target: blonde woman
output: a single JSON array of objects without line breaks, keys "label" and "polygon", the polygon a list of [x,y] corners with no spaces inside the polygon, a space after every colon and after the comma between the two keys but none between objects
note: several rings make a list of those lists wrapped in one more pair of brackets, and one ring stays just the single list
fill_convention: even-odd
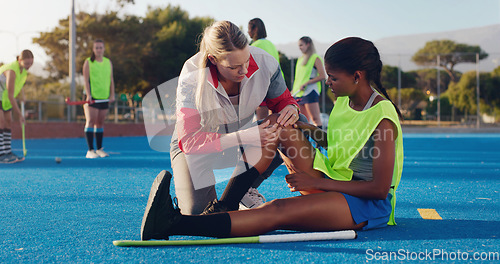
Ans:
[{"label": "blonde woman", "polygon": [[321,92],[321,81],[326,79],[325,71],[322,60],[316,52],[312,39],[310,37],[304,36],[298,42],[299,48],[303,54],[297,61],[293,86],[292,94],[299,104],[300,110],[308,119],[314,125],[322,128],[321,114],[319,104],[319,95]]},{"label": "blonde woman", "polygon": [[24,160],[24,157],[19,157],[12,152],[11,149],[12,112],[15,112],[19,118],[22,125],[26,122],[17,102],[16,98],[20,93],[23,101],[24,101],[24,93],[22,89],[27,78],[27,72],[32,65],[33,65],[34,57],[30,50],[23,50],[14,62],[0,66],[0,163],[13,163]]},{"label": "blonde woman", "polygon": [[[272,147],[279,125],[269,126],[269,122],[259,122],[258,126],[252,121],[255,111],[262,101],[266,102],[269,108],[275,113],[279,113],[278,124],[285,127],[292,125],[299,119],[298,107],[288,90],[281,74],[278,62],[264,50],[249,46],[248,41],[243,32],[235,25],[228,21],[221,21],[205,28],[198,53],[186,61],[179,77],[177,91],[177,115],[176,130],[172,139],[170,152],[176,193],[179,205],[184,214],[199,214],[205,211],[217,210],[219,206],[231,210],[238,209],[239,203],[253,182],[268,168],[271,161],[258,158],[265,156],[274,156],[276,152]],[[236,167],[219,202],[215,190],[214,168]]]}]

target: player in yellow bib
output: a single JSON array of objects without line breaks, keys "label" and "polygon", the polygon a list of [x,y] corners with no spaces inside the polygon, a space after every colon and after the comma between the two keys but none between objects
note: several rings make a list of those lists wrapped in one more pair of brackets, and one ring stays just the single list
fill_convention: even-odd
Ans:
[{"label": "player in yellow bib", "polygon": [[[278,50],[272,42],[267,39],[267,31],[264,22],[259,18],[254,18],[249,21],[248,26],[248,33],[252,40],[250,44],[252,46],[262,49],[268,53],[278,61],[278,63],[280,62]],[[257,189],[263,181],[269,177],[276,168],[280,166],[283,162],[283,161],[278,153],[275,158],[267,170],[259,176],[242,199],[240,209],[258,207],[266,201],[265,197],[259,193]],[[255,111],[257,120],[262,120],[272,113],[264,100]],[[282,70],[281,72],[284,79],[284,76]]]},{"label": "player in yellow bib", "polygon": [[[115,91],[113,75],[113,69],[111,61],[107,58],[103,56],[104,52],[104,42],[101,40],[95,40],[93,44],[93,53],[91,57],[86,59],[83,66],[83,73],[85,81],[84,85],[86,96],[86,101],[109,99],[109,102],[105,102],[89,104],[85,104],[84,107],[86,122],[84,130],[88,147],[86,157],[91,159],[101,157],[105,157],[109,156],[103,149],[102,145],[103,139],[104,123],[109,108],[109,104],[115,100]],[[96,150],[93,145],[94,135],[96,140]]]},{"label": "player in yellow bib", "polygon": [[[280,60],[279,57],[279,53],[277,49],[273,43],[267,39],[267,33],[265,25],[263,21],[259,18],[255,18],[250,20],[248,24],[248,34],[252,40],[250,44],[252,46],[257,47],[262,49],[268,53],[276,59],[279,64]],[[256,111],[256,116],[259,121],[267,117],[271,112],[264,101],[263,101]],[[284,77],[283,72],[282,75]]]},{"label": "player in yellow bib", "polygon": [[[280,149],[290,174],[285,177],[291,192],[299,191],[304,195],[274,200],[254,209],[226,212],[204,215],[183,215],[173,206],[169,192],[171,175],[167,173],[160,174],[152,186],[142,223],[141,236],[142,240],[155,239],[166,239],[172,235],[185,235],[223,237],[254,236],[280,229],[308,231],[322,231],[372,229],[394,224],[395,193],[402,175],[403,163],[403,147],[401,127],[399,122],[400,112],[390,99],[381,82],[382,63],[377,49],[372,42],[359,38],[346,38],[332,45],[325,54],[325,67],[328,78],[326,83],[338,98],[330,117],[327,133],[313,125],[298,121],[295,126],[281,127],[276,141],[281,145]],[[327,156],[314,148],[302,132],[309,133],[318,143],[327,149]],[[271,114],[270,119],[277,117]]]},{"label": "player in yellow bib", "polygon": [[297,61],[295,71],[295,76],[292,90],[292,94],[299,104],[301,113],[305,115],[311,123],[321,128],[322,128],[321,114],[319,104],[319,96],[321,92],[321,81],[325,80],[326,76],[322,60],[316,53],[312,38],[305,36],[299,39],[299,48],[303,54]]},{"label": "player in yellow bib", "polygon": [[21,124],[25,124],[25,120],[18,105],[16,98],[20,93],[23,101],[24,101],[24,93],[22,89],[27,78],[27,71],[33,64],[34,57],[30,50],[23,50],[20,56],[12,63],[2,65],[0,68],[0,163],[13,163],[24,160],[24,158],[16,156],[11,150],[12,111],[14,111],[17,115]]}]

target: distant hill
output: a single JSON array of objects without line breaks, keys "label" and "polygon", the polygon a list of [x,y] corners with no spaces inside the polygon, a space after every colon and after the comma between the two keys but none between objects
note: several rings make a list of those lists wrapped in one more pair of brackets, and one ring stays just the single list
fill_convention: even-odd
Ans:
[{"label": "distant hill", "polygon": [[[478,45],[489,54],[488,58],[480,61],[480,71],[488,72],[500,65],[500,24],[494,24],[496,25],[445,32],[420,34],[414,35],[397,36],[374,40],[375,45],[377,46],[382,57],[383,63],[387,65],[396,66],[400,64],[403,71],[410,71],[420,68],[411,61],[411,57],[429,41],[436,40],[449,39],[458,43],[462,43],[470,45]],[[300,56],[300,52],[295,42],[290,44],[276,45],[278,50],[290,57],[296,57]],[[315,45],[318,52],[322,57],[328,48],[333,43],[320,43],[316,42]],[[459,64],[455,69],[463,72],[471,70],[475,70],[475,64]]]}]

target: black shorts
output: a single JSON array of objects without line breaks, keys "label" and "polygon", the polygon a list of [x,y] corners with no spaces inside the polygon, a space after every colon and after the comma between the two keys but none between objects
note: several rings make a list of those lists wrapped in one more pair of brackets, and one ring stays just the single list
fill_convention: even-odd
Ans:
[{"label": "black shorts", "polygon": [[97,103],[89,104],[89,106],[94,108],[102,110],[107,109],[109,109],[109,102],[100,102],[102,103]]},{"label": "black shorts", "polygon": [[313,103],[319,102],[319,97],[318,93],[314,90],[305,96],[301,97],[294,97],[297,101],[298,104],[301,105]]},{"label": "black shorts", "polygon": [[[8,110],[4,110],[3,107],[1,99],[0,102],[0,111],[7,112],[8,112],[12,110],[12,108],[11,108]],[[0,95],[1,97],[1,93]]]}]

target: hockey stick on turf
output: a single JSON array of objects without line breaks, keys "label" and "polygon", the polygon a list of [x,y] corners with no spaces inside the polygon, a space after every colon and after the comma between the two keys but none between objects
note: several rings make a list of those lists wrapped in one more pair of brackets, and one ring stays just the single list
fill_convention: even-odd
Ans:
[{"label": "hockey stick on turf", "polygon": [[86,101],[71,101],[70,98],[66,98],[65,100],[66,104],[71,105],[81,105],[89,103],[89,104],[98,103],[102,103],[109,102],[109,99],[102,99]]},{"label": "hockey stick on turf", "polygon": [[304,233],[296,233],[272,235],[267,235],[244,237],[195,240],[152,240],[148,241],[136,240],[119,240],[113,241],[114,246],[127,247],[147,247],[170,246],[182,246],[205,245],[234,244],[246,244],[269,243],[294,242],[329,240],[345,240],[357,238],[357,233],[353,230],[346,230],[342,231],[326,232]]},{"label": "hockey stick on turf", "polygon": [[[23,152],[23,156],[26,157],[27,155],[27,151],[25,141],[25,123],[24,121],[21,125],[22,131],[22,138]],[[23,101],[21,103],[21,113],[23,117],[24,119],[25,117],[25,105]]]}]

